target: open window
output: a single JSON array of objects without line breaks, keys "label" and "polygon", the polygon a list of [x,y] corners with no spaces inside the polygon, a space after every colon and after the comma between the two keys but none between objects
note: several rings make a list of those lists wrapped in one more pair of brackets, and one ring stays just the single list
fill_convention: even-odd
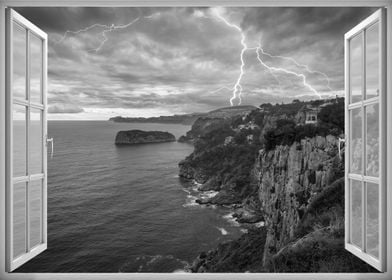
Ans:
[{"label": "open window", "polygon": [[6,107],[7,111],[7,167],[6,180],[7,242],[6,254],[7,270],[12,271],[43,251],[47,248],[47,230],[46,226],[47,196],[46,137],[47,126],[46,121],[47,43],[47,35],[12,9],[7,9],[7,36],[7,64],[6,89],[7,103]]},{"label": "open window", "polygon": [[[346,142],[345,165],[345,249],[381,271],[386,271],[387,245],[387,152],[386,139],[387,135],[386,44],[386,19],[385,10],[380,9],[345,34],[345,92],[346,96],[345,117]],[[47,249],[47,122],[46,118],[47,112],[47,35],[12,9],[7,9],[6,28],[6,123],[6,214],[6,271],[12,271]],[[306,120],[310,122],[317,122],[317,116],[309,115]]]},{"label": "open window", "polygon": [[346,139],[346,157],[345,172],[346,176],[345,221],[346,225],[345,240],[347,250],[381,271],[385,271],[386,245],[385,233],[386,229],[386,171],[385,167],[386,157],[386,120],[385,116],[386,109],[385,26],[384,10],[380,9],[345,34],[345,61],[346,67],[345,71],[346,97],[345,115]]}]

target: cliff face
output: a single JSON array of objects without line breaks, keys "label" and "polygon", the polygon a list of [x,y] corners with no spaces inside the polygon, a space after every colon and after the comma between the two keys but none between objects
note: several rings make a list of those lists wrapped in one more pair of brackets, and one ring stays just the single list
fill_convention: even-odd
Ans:
[{"label": "cliff face", "polygon": [[258,181],[258,195],[264,215],[267,232],[264,254],[264,264],[276,253],[296,237],[297,232],[301,219],[314,198],[336,179],[343,175],[343,161],[339,159],[337,145],[338,141],[336,137],[329,135],[325,137],[318,136],[310,139],[304,139],[289,146],[278,146],[273,150],[270,151],[260,150],[256,162],[256,166]]},{"label": "cliff face", "polygon": [[170,132],[152,131],[130,130],[128,131],[119,131],[116,136],[115,140],[115,144],[118,145],[129,145],[133,144],[152,143],[167,142],[171,142],[176,141],[175,136],[169,133]]},{"label": "cliff face", "polygon": [[[343,115],[344,104],[341,99],[324,106],[320,113],[317,125],[301,124],[302,115],[300,108],[308,104],[304,102],[271,106],[252,111],[246,116],[235,117],[222,123],[215,123],[202,120],[194,128],[194,152],[179,164],[181,177],[195,180],[201,184],[199,190],[214,190],[219,192],[215,197],[198,201],[201,204],[230,205],[235,213],[233,217],[249,229],[241,238],[219,246],[206,253],[201,253],[189,269],[194,272],[246,272],[366,272],[375,270],[344,249],[344,154],[338,155],[338,137],[343,133],[344,121]],[[260,228],[254,227],[258,221],[264,221],[264,227]],[[322,100],[316,104],[323,104]]]}]

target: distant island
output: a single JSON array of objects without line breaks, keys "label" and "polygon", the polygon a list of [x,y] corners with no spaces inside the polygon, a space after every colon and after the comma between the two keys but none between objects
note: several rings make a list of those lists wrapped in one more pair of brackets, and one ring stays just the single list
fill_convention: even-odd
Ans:
[{"label": "distant island", "polygon": [[228,107],[222,108],[205,113],[195,113],[167,116],[151,117],[147,118],[141,117],[126,117],[118,116],[110,118],[109,121],[125,123],[154,123],[175,124],[192,125],[197,119],[201,117],[215,118],[229,118],[241,114],[246,114],[257,108],[253,106],[243,105],[245,106],[238,106]]},{"label": "distant island", "polygon": [[174,135],[168,132],[156,131],[128,130],[130,131],[119,131],[116,136],[115,141],[115,145],[130,145],[137,144],[152,143],[173,142],[177,140]]}]

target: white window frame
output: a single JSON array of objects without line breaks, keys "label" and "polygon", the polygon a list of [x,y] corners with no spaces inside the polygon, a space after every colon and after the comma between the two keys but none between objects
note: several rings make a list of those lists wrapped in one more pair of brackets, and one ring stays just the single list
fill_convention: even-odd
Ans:
[{"label": "white window frame", "polygon": [[[379,9],[352,29],[345,34],[345,90],[346,94],[345,103],[345,124],[346,142],[345,167],[345,248],[352,253],[381,271],[385,271],[385,262],[386,254],[385,239],[386,211],[385,207],[386,197],[386,154],[381,151],[386,150],[386,128],[385,124],[386,100],[386,90],[385,63],[386,52],[385,45],[385,9]],[[378,22],[379,28],[379,70],[380,75],[379,79],[380,95],[372,98],[350,103],[350,48],[349,41],[356,36],[361,34],[362,44],[361,62],[362,66],[362,88],[361,92],[366,91],[366,39],[364,30]],[[365,169],[366,161],[366,127],[365,107],[376,104],[379,104],[379,139],[380,143],[379,152],[379,176],[376,177],[367,175],[350,173],[351,136],[349,127],[351,123],[350,118],[350,112],[355,109],[362,109],[362,169]],[[376,258],[366,253],[366,204],[367,198],[366,183],[373,183],[378,185],[379,191],[379,195],[378,199],[379,203],[379,256]],[[350,184],[351,179],[362,184],[362,243],[363,249],[350,243],[352,234],[351,228],[352,220],[350,193],[351,189]]]},{"label": "white window frame", "polygon": [[[163,274],[157,273],[153,274],[129,273],[131,274],[116,273],[5,273],[5,230],[6,220],[4,208],[5,204],[5,176],[6,172],[5,157],[6,153],[5,138],[6,125],[5,110],[6,106],[5,101],[5,25],[5,7],[53,7],[76,6],[119,7],[127,6],[134,7],[156,6],[158,7],[179,6],[228,6],[251,7],[359,7],[367,6],[376,7],[385,7],[387,15],[387,101],[386,108],[392,108],[392,0],[288,0],[182,0],[114,0],[110,1],[98,0],[37,0],[33,1],[21,0],[0,0],[0,131],[0,204],[2,208],[0,212],[0,279],[164,279],[220,279],[224,280],[233,279],[321,279],[392,279],[392,172],[387,172],[387,213],[386,217],[387,225],[386,256],[387,260],[385,273],[291,273],[219,274],[193,274],[189,275],[179,274]],[[387,143],[392,143],[392,110],[387,110]],[[387,145],[386,154],[387,166],[392,167],[392,145]]]},{"label": "white window frame", "polygon": [[[7,161],[11,163],[8,167],[8,176],[6,176],[6,182],[7,197],[6,204],[8,216],[7,219],[7,229],[6,238],[8,247],[6,251],[6,262],[7,270],[11,271],[22,265],[42,252],[47,249],[47,160],[46,141],[47,121],[46,116],[47,112],[46,95],[47,71],[47,62],[45,53],[47,52],[47,35],[16,12],[11,9],[7,9],[7,32],[10,32],[7,37],[12,39],[13,25],[16,23],[26,30],[26,61],[30,62],[30,46],[29,46],[31,34],[42,40],[41,81],[41,85],[40,92],[42,96],[42,104],[16,98],[10,95],[7,99],[7,113],[9,116],[7,123],[8,127],[7,131],[11,132],[13,126],[12,111],[14,105],[18,105],[25,106],[27,115],[26,121],[26,168],[29,169],[29,165],[30,119],[30,113],[31,109],[40,110],[42,114],[41,117],[42,133],[41,137],[42,141],[42,173],[37,174],[14,177],[13,168],[13,158],[12,154],[13,148],[13,134],[10,133],[6,148],[7,152]],[[40,244],[31,248],[30,243],[30,209],[29,192],[30,186],[26,187],[26,195],[25,199],[26,211],[26,232],[25,253],[14,259],[13,253],[14,238],[13,229],[13,218],[14,196],[13,194],[14,184],[21,182],[29,184],[33,181],[41,181],[41,205]],[[13,64],[12,59],[13,48],[11,39],[7,47],[7,63],[12,71]],[[12,92],[12,73],[7,73],[10,83],[6,83],[7,92]],[[30,81],[30,63],[26,63],[26,81]],[[29,100],[30,98],[30,90],[27,86],[26,91]]]}]

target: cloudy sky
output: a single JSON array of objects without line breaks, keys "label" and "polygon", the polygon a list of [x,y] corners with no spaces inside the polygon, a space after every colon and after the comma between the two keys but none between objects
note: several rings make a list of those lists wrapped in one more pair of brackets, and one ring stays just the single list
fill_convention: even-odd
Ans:
[{"label": "cloudy sky", "polygon": [[240,103],[240,90],[242,104],[259,105],[266,102],[289,102],[294,99],[315,99],[343,94],[344,57],[343,34],[374,11],[369,8],[215,8],[22,8],[16,10],[49,34],[49,85],[48,89],[49,119],[106,119],[112,116],[155,116],[207,111],[220,107],[230,106],[230,98],[235,106]]}]

